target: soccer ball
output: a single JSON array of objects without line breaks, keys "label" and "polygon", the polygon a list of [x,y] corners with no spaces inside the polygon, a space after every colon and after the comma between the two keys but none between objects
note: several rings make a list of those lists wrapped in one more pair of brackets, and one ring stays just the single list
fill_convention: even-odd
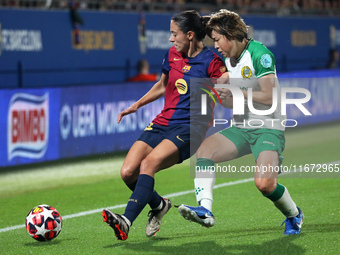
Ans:
[{"label": "soccer ball", "polygon": [[57,237],[61,231],[62,225],[62,220],[61,216],[58,211],[54,208],[48,205],[38,205],[31,210],[28,214],[26,218],[26,228],[29,235],[33,238],[38,241],[48,241],[53,239]]}]

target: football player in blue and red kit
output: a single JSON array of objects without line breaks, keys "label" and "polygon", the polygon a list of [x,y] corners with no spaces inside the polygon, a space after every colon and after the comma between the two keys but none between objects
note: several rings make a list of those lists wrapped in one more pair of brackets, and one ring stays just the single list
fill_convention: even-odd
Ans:
[{"label": "football player in blue and red kit", "polygon": [[171,207],[171,201],[162,197],[154,190],[154,176],[159,171],[170,167],[187,159],[196,151],[203,139],[208,128],[208,123],[194,123],[200,119],[192,113],[201,111],[191,109],[195,104],[190,96],[190,78],[220,78],[228,75],[223,61],[203,44],[203,40],[206,34],[205,29],[205,22],[207,18],[202,17],[195,11],[185,11],[172,17],[170,26],[171,36],[169,40],[173,45],[166,54],[162,66],[162,75],[159,81],[139,100],[119,114],[117,121],[119,123],[124,116],[136,112],[139,108],[164,96],[165,100],[164,108],[144,131],[130,149],[121,169],[121,177],[126,184],[133,192],[127,204],[124,214],[120,215],[105,209],[102,214],[105,222],[112,227],[118,240],[126,240],[131,226],[134,221],[147,204],[151,206],[150,216],[146,226],[146,235],[149,237],[155,234],[160,228],[162,218]]}]

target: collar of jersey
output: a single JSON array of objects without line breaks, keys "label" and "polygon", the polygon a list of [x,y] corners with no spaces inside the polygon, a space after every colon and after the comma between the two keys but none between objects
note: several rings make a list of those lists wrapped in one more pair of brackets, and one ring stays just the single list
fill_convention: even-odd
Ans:
[{"label": "collar of jersey", "polygon": [[200,52],[194,57],[187,57],[187,59],[195,59],[197,57],[207,49],[207,46],[204,46],[201,52]]},{"label": "collar of jersey", "polygon": [[247,44],[245,48],[242,52],[240,56],[237,60],[238,61],[242,58],[248,48],[251,41],[253,41],[253,39],[249,39]]}]

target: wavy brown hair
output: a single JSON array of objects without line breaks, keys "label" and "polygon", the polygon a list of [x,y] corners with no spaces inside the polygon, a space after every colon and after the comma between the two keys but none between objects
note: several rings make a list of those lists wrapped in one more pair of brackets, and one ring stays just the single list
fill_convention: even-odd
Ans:
[{"label": "wavy brown hair", "polygon": [[222,8],[219,12],[215,13],[210,16],[210,20],[207,22],[206,29],[207,34],[211,37],[211,34],[213,30],[220,34],[225,36],[229,40],[233,40],[235,39],[241,42],[245,38],[247,38],[247,27],[243,19],[236,13]]}]

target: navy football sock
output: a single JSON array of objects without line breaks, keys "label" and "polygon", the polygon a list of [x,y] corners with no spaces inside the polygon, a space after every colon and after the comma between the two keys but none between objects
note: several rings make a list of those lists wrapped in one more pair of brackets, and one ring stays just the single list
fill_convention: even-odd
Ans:
[{"label": "navy football sock", "polygon": [[163,200],[163,198],[154,190],[153,190],[150,201],[148,203],[152,209],[154,209],[158,207]]},{"label": "navy football sock", "polygon": [[135,187],[136,187],[137,181],[134,182],[130,184],[126,184],[128,188],[132,191],[134,191]]},{"label": "navy football sock", "polygon": [[154,182],[154,178],[150,176],[145,174],[140,174],[134,190],[130,198],[124,213],[123,215],[131,222],[131,225],[133,222],[144,208],[151,198],[152,194],[153,194]]},{"label": "navy football sock", "polygon": [[[148,203],[152,209],[153,209],[157,208],[160,204],[162,200],[162,197],[154,190],[153,190],[151,198],[149,202]],[[126,184],[131,191],[134,191],[137,183],[137,182],[137,181],[130,184]]]}]

